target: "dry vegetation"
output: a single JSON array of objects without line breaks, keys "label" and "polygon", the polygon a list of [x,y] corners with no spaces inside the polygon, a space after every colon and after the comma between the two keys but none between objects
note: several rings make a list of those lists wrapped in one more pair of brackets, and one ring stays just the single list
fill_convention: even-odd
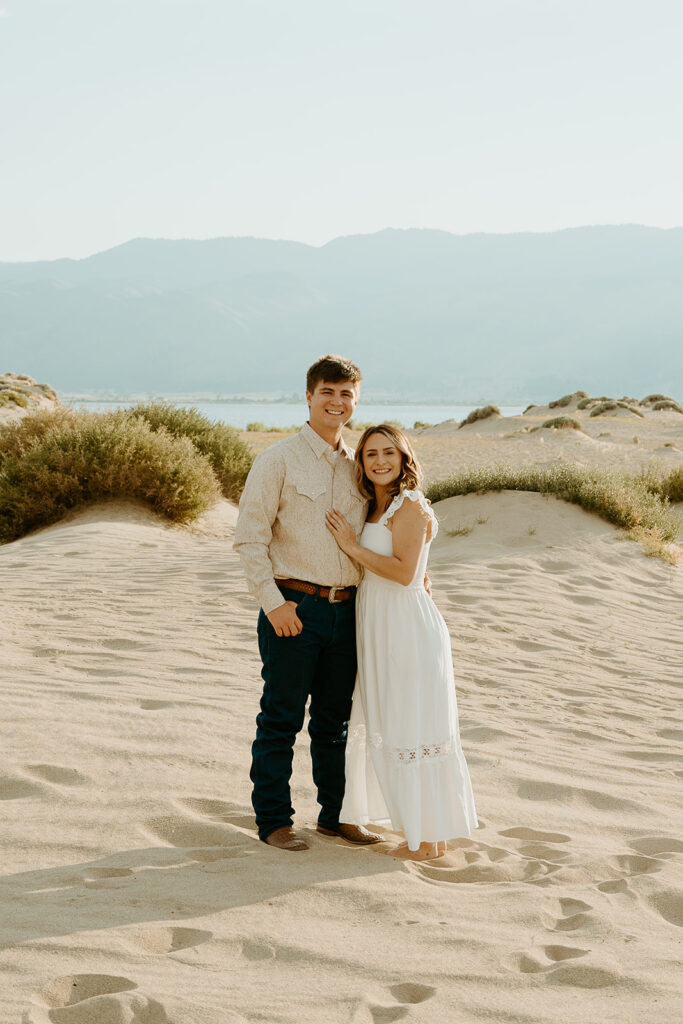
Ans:
[{"label": "dry vegetation", "polygon": [[559,416],[547,420],[542,423],[540,428],[532,428],[535,429],[549,428],[552,429],[572,429],[582,431],[582,426],[576,419],[566,416]]},{"label": "dry vegetation", "polygon": [[187,522],[203,512],[223,493],[232,498],[239,497],[253,456],[232,426],[212,424],[195,410],[181,410],[165,404],[157,404],[104,414],[75,412],[63,408],[35,413],[0,429],[0,542],[11,541],[36,528],[58,521],[69,509],[108,498],[140,499],[170,521]]},{"label": "dry vegetation", "polygon": [[500,409],[496,406],[491,404],[476,409],[469,413],[469,415],[459,424],[459,428],[461,428],[472,423],[492,417],[493,416],[501,416]]},{"label": "dry vegetation", "polygon": [[425,493],[433,503],[454,496],[477,492],[516,490],[552,494],[598,515],[643,541],[647,538],[650,551],[671,560],[668,545],[675,541],[681,530],[681,520],[669,506],[669,500],[680,500],[675,496],[683,493],[683,470],[679,469],[664,477],[653,474],[637,477],[599,469],[574,466],[548,467],[516,467],[501,465],[467,470],[431,485]]}]

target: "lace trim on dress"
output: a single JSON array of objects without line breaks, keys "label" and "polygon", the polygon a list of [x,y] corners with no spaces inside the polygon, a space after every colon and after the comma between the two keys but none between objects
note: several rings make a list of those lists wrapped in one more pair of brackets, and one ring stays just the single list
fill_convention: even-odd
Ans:
[{"label": "lace trim on dress", "polygon": [[385,523],[402,505],[404,498],[408,497],[411,501],[419,503],[423,510],[427,512],[432,522],[432,528],[431,539],[433,540],[438,531],[438,522],[429,501],[419,489],[403,489],[392,500],[389,506],[382,516],[379,521]]},{"label": "lace trim on dress", "polygon": [[395,763],[402,765],[417,764],[424,760],[433,760],[450,756],[456,751],[455,741],[450,737],[434,743],[422,743],[414,747],[402,748],[390,748],[384,743],[382,733],[367,733],[366,727],[362,725],[349,730],[348,743],[367,742],[374,750],[381,750],[382,754]]}]

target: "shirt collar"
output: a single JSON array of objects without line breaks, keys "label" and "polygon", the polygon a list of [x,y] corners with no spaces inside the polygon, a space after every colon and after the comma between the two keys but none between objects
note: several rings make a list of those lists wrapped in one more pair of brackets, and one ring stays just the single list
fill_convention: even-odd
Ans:
[{"label": "shirt collar", "polygon": [[[307,421],[301,428],[300,434],[307,442],[318,459],[326,455],[325,453],[334,451],[329,443],[324,440],[310,425]],[[353,452],[341,438],[338,450],[342,455],[348,459],[353,459]]]}]

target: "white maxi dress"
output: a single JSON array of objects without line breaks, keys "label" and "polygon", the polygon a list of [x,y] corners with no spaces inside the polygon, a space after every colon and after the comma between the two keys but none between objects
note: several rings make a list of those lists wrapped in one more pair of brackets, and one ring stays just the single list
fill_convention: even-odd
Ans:
[{"label": "white maxi dress", "polygon": [[478,824],[469,772],[460,743],[457,704],[449,633],[445,623],[423,583],[431,541],[439,528],[429,502],[419,490],[401,490],[377,523],[366,523],[360,538],[361,545],[381,555],[393,555],[392,533],[386,524],[406,499],[419,502],[431,517],[431,536],[422,553],[414,579],[407,587],[366,570],[358,591],[356,609],[358,668],[346,752],[346,786],[340,821],[363,825],[374,821],[404,832],[410,850],[417,850],[421,842],[436,842],[469,835]]}]

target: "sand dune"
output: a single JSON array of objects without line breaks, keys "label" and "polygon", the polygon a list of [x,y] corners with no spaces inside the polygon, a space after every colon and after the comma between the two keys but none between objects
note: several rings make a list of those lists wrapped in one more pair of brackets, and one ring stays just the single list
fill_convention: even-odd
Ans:
[{"label": "sand dune", "polygon": [[[139,507],[116,503],[91,509],[0,549],[1,653],[5,686],[0,794],[2,877],[0,1022],[34,1024],[228,1024],[247,1021],[376,1024],[397,1020],[529,1024],[618,1024],[679,1019],[680,941],[683,918],[683,843],[676,833],[681,807],[681,570],[650,558],[613,527],[573,506],[540,495],[504,493],[450,499],[435,506],[442,525],[430,562],[435,597],[452,634],[462,731],[482,825],[471,840],[454,841],[445,860],[406,865],[384,856],[385,846],[360,851],[312,832],[316,812],[305,740],[297,746],[293,789],[299,824],[312,843],[310,854],[288,855],[257,842],[249,800],[249,750],[260,691],[254,627],[256,612],[230,545],[236,510],[224,501],[190,531],[166,526]],[[491,443],[516,446],[515,437]]]}]

